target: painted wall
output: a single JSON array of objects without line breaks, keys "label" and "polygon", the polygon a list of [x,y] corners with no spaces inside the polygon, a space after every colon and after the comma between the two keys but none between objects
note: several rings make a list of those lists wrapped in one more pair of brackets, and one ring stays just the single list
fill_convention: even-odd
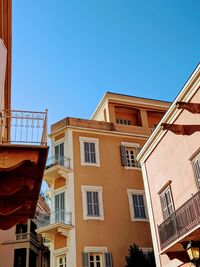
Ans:
[{"label": "painted wall", "polygon": [[[113,256],[113,263],[115,267],[119,267],[124,266],[125,258],[127,254],[129,246],[134,242],[141,247],[152,247],[149,226],[148,222],[131,222],[128,198],[127,189],[143,189],[143,184],[141,170],[127,170],[121,164],[120,151],[119,146],[123,141],[143,144],[144,140],[124,137],[116,137],[105,135],[87,133],[73,132],[74,146],[74,161],[75,201],[76,234],[77,246],[77,266],[81,266],[81,256],[85,246],[106,246]],[[81,185],[87,185],[102,186],[103,190],[103,197],[104,217],[104,221],[94,220],[83,220],[83,210]],[[81,166],[80,151],[80,146],[79,137],[85,137],[99,138],[100,162],[100,167],[86,166]]]},{"label": "painted wall", "polygon": [[[167,131],[165,135],[154,150],[145,163],[146,168],[148,175],[148,180],[150,191],[151,198],[153,205],[153,213],[156,226],[163,222],[163,217],[162,213],[160,200],[158,192],[163,188],[170,179],[172,181],[171,186],[175,209],[179,208],[182,204],[186,202],[191,196],[197,192],[197,187],[195,178],[191,162],[191,158],[194,153],[199,149],[200,145],[199,141],[200,139],[200,133],[196,132],[191,136],[186,136],[176,135],[169,131]],[[200,115],[190,113],[184,109],[178,118],[174,123],[181,124],[200,124]],[[193,96],[190,102],[196,103],[200,103],[200,90],[198,90],[195,96]],[[162,266],[165,266],[167,263],[166,259]],[[159,242],[158,233],[157,234],[157,242]]]},{"label": "painted wall", "polygon": [[[87,120],[83,121],[75,118],[65,119],[51,126],[52,132],[51,136],[52,142],[52,157],[54,154],[54,146],[65,141],[65,156],[71,158],[71,165],[72,171],[68,175],[67,181],[68,187],[66,190],[66,207],[70,207],[75,228],[69,231],[67,239],[68,247],[67,260],[70,266],[73,266],[69,263],[76,254],[77,267],[82,266],[82,253],[85,247],[107,247],[113,258],[113,266],[118,267],[124,266],[129,247],[134,242],[141,247],[148,248],[152,247],[150,230],[148,222],[137,221],[131,222],[129,203],[127,189],[135,189],[142,190],[144,189],[141,169],[136,168],[128,169],[121,165],[120,146],[121,142],[128,142],[143,145],[152,131],[149,127],[149,122],[146,110],[150,110],[164,113],[169,105],[169,103],[143,99],[136,100],[143,103],[137,103],[137,107],[141,112],[142,126],[138,126],[122,125],[116,124],[115,109],[115,105],[124,105],[124,102],[105,102],[94,119],[104,121],[115,123],[115,131],[106,131],[98,127],[97,121]],[[104,220],[83,220],[83,207],[81,185],[97,186],[101,186],[103,190],[103,200]],[[81,166],[80,137],[98,138],[99,142],[100,167],[90,166]],[[59,178],[54,181],[54,188],[57,192],[63,187],[63,180]],[[57,248],[57,242],[59,242],[59,236],[57,236],[52,247]],[[133,101],[132,97],[125,97],[124,100]],[[64,249],[64,241],[61,248]],[[75,233],[76,241],[73,239]],[[159,116],[157,122],[161,119]],[[74,247],[72,249],[72,242]],[[66,127],[64,131],[63,127]]]}]

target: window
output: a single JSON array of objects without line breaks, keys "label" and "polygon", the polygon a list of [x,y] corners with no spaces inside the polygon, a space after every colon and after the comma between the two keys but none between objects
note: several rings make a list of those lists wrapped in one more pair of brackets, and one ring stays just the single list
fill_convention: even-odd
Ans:
[{"label": "window", "polygon": [[117,124],[131,125],[131,121],[126,119],[116,119]]},{"label": "window", "polygon": [[89,266],[92,267],[101,267],[103,266],[102,261],[102,256],[103,255],[99,254],[90,253],[89,260]]},{"label": "window", "polygon": [[84,142],[84,161],[87,163],[96,163],[96,158],[95,143],[89,142]]},{"label": "window", "polygon": [[129,189],[127,191],[129,202],[130,213],[131,221],[148,221],[147,215],[147,211],[145,199],[145,195],[143,190]]},{"label": "window", "polygon": [[66,256],[61,256],[59,257],[58,258],[58,267],[66,267],[67,266],[66,263]]},{"label": "window", "polygon": [[116,123],[119,124],[128,125],[137,126],[141,127],[142,126],[142,122],[140,110],[135,108],[119,106],[115,106],[115,111]]},{"label": "window", "polygon": [[[106,247],[91,247],[87,249],[84,251],[88,251],[82,254],[82,259],[83,267],[112,267],[112,257],[111,253],[108,253]],[[90,250],[91,248],[91,252]]]},{"label": "window", "polygon": [[146,218],[146,215],[144,203],[143,195],[135,194],[137,195],[132,195],[133,202],[134,212],[135,218],[144,218],[142,219]]},{"label": "window", "polygon": [[96,192],[86,191],[87,203],[87,216],[100,216],[99,207],[99,192]]},{"label": "window", "polygon": [[200,154],[198,154],[192,161],[192,162],[194,173],[196,180],[198,188],[200,188]]},{"label": "window", "polygon": [[82,186],[82,192],[83,210],[83,219],[86,220],[91,219],[102,220],[104,219],[103,214],[102,192],[102,187],[98,186]]},{"label": "window", "polygon": [[55,162],[61,165],[64,165],[64,143],[60,143],[60,144],[55,146]]},{"label": "window", "polygon": [[139,144],[131,143],[122,142],[122,144],[120,146],[121,160],[122,166],[124,166],[132,168],[140,168],[140,164],[139,163],[136,159],[138,154],[140,150],[140,146]]},{"label": "window", "polygon": [[163,215],[164,220],[170,216],[174,211],[174,207],[172,195],[171,191],[171,187],[168,185],[160,194],[161,205],[162,209]]},{"label": "window", "polygon": [[99,140],[95,138],[81,137],[80,138],[80,143],[81,161],[81,165],[99,166],[100,166],[99,149]]},{"label": "window", "polygon": [[63,193],[60,193],[56,195],[55,196],[55,211],[54,218],[51,218],[57,222],[65,222],[65,213],[66,215],[65,210],[65,192],[61,192]]}]

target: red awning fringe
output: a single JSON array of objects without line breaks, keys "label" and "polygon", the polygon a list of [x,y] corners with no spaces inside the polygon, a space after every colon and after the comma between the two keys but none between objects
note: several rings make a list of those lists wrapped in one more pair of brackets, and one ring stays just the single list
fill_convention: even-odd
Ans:
[{"label": "red awning fringe", "polygon": [[185,109],[192,113],[196,114],[200,114],[200,104],[198,103],[193,103],[181,102],[177,102],[176,105],[178,109]]},{"label": "red awning fringe", "polygon": [[199,132],[200,130],[200,125],[186,125],[172,124],[162,123],[162,126],[163,130],[168,130],[178,135],[191,135],[196,132]]}]

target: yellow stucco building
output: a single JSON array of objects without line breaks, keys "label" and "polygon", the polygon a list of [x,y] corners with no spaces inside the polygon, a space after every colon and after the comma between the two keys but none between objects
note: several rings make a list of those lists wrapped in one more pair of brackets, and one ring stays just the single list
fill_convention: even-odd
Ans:
[{"label": "yellow stucco building", "polygon": [[134,243],[144,250],[152,249],[152,245],[141,170],[136,158],[138,152],[160,120],[169,106],[168,102],[123,95],[107,92],[100,102],[90,120],[74,118],[65,118],[51,126],[51,160],[45,172],[44,179],[50,186],[51,194],[51,215],[44,218],[44,225],[37,231],[50,241],[51,261],[51,267],[112,267],[123,267],[129,246]]}]

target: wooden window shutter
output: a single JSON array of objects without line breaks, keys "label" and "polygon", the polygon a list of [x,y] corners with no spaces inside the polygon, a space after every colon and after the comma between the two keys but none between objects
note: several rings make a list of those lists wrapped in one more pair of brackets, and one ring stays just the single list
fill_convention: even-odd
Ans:
[{"label": "wooden window shutter", "polygon": [[127,162],[126,151],[126,147],[122,145],[120,145],[121,160],[122,167],[123,166],[127,166]]},{"label": "wooden window shutter", "polygon": [[104,253],[105,267],[112,267],[113,266],[112,263],[112,257],[111,253]]},{"label": "wooden window shutter", "polygon": [[89,267],[89,253],[84,253],[83,251],[82,256],[82,261],[83,267]]}]

